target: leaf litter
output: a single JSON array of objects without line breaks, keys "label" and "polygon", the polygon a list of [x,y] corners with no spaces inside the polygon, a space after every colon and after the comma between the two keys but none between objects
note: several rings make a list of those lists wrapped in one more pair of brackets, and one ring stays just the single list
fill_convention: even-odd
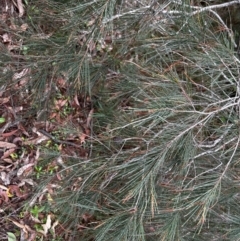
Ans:
[{"label": "leaf litter", "polygon": [[[84,146],[91,135],[92,123],[92,119],[94,111],[89,96],[87,103],[85,96],[77,95],[71,97],[67,97],[68,83],[64,77],[56,77],[52,83],[58,91],[58,97],[52,100],[50,108],[44,112],[45,118],[42,117],[42,111],[38,112],[37,115],[28,114],[32,107],[33,103],[31,99],[31,94],[27,89],[33,73],[29,68],[17,68],[13,66],[6,66],[5,71],[11,70],[14,73],[11,80],[12,86],[2,86],[0,90],[0,203],[0,215],[3,217],[0,222],[1,230],[9,240],[16,240],[16,233],[20,233],[20,240],[35,240],[36,236],[43,236],[47,238],[49,234],[49,241],[57,235],[58,232],[62,233],[66,231],[61,226],[57,218],[53,213],[40,210],[37,217],[33,217],[32,214],[25,210],[24,206],[26,202],[32,207],[40,205],[42,200],[48,200],[50,203],[54,201],[53,197],[55,190],[61,186],[61,181],[64,177],[56,171],[66,168],[63,156],[68,155],[78,156],[84,159],[89,157],[89,150]],[[10,9],[17,9],[19,18],[24,18],[25,11],[22,0],[15,1],[5,1],[5,7],[0,8],[0,19],[5,22],[12,31],[0,33],[1,37],[0,42],[4,45],[7,52],[11,55],[22,48],[22,44],[15,37],[13,32],[24,32],[29,28],[25,22],[18,26],[12,20],[8,21],[13,14]],[[39,178],[47,174],[53,176],[51,183],[46,184],[46,188],[38,195],[34,195],[34,190],[38,184],[36,170]],[[41,168],[41,160],[44,159],[44,151],[49,148],[58,151],[58,157],[52,160],[46,165]],[[85,221],[80,228],[84,228],[92,217],[84,218]],[[46,97],[51,91],[51,86],[45,86]],[[18,94],[12,94],[16,90]],[[7,8],[9,12],[5,12]]]}]

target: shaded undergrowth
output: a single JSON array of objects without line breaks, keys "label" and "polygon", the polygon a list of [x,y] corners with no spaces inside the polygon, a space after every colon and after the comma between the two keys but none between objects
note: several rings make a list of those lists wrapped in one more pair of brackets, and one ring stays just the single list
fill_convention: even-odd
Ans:
[{"label": "shaded undergrowth", "polygon": [[[20,33],[9,28],[9,32],[16,43],[23,41],[16,49],[5,49],[1,66],[1,81],[6,91],[10,91],[13,99],[15,95],[20,95],[35,106],[24,118],[35,115],[45,122],[51,113],[47,111],[59,92],[71,99],[77,95],[85,114],[85,120],[90,131],[83,144],[88,151],[87,156],[80,158],[76,155],[62,155],[64,166],[58,173],[57,188],[51,196],[52,200],[46,203],[67,232],[60,232],[68,241],[72,236],[84,240],[239,240],[239,176],[239,60],[235,35],[221,19],[222,13],[212,8],[198,4],[190,5],[189,1],[141,1],[141,3],[114,0],[98,1],[64,1],[60,4],[55,1],[28,2],[24,22],[28,22],[28,28]],[[36,193],[43,191],[53,178],[46,176],[39,185]],[[25,69],[26,73],[19,78],[9,77],[15,72],[21,73]],[[16,25],[21,26],[23,20],[16,18]],[[63,79],[63,86],[58,82],[59,78]],[[40,110],[44,111],[45,115],[38,115]],[[47,152],[42,155],[50,156],[51,152]],[[88,113],[93,110],[91,118]]]}]

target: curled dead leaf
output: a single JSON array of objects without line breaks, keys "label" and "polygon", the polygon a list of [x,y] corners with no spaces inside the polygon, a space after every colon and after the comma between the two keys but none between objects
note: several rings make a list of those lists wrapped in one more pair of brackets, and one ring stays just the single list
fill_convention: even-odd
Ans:
[{"label": "curled dead leaf", "polygon": [[22,192],[19,187],[18,185],[9,185],[8,188],[8,192],[11,196],[16,195],[17,197],[21,197],[22,198],[26,196],[27,194]]}]

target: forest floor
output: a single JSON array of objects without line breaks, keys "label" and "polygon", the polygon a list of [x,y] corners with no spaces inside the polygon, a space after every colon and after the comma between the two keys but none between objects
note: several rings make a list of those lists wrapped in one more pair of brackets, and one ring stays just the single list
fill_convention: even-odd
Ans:
[{"label": "forest floor", "polygon": [[[36,240],[36,238],[44,237],[48,240],[47,236],[50,234],[50,240],[63,234],[68,232],[51,212],[52,210],[46,211],[44,206],[38,206],[39,201],[50,200],[55,191],[55,188],[60,185],[61,179],[59,172],[64,166],[63,156],[76,156],[83,159],[88,158],[90,150],[86,143],[91,135],[93,108],[90,98],[76,95],[72,98],[69,97],[67,91],[68,85],[63,76],[50,80],[56,87],[56,97],[53,102],[44,108],[36,110],[38,108],[33,100],[35,94],[32,90],[27,88],[28,83],[32,75],[27,68],[19,72],[10,62],[6,68],[10,68],[13,73],[12,78],[9,82],[13,83],[9,88],[9,84],[0,86],[0,218],[0,240],[16,240],[16,236],[21,240]],[[22,16],[24,11],[21,0],[17,4],[10,0],[7,0],[0,8],[0,18],[3,25],[7,25],[9,29],[16,30],[17,26],[15,26],[12,18]],[[21,43],[15,41],[12,34],[1,29],[0,45],[7,51],[15,62],[17,57],[20,63],[24,57],[23,53],[17,56],[16,52],[21,48]],[[46,185],[47,189],[40,193],[37,197],[33,198],[33,191],[39,184],[46,175],[51,178],[51,182]],[[44,160],[46,152],[54,152],[58,153],[59,158],[52,160]],[[21,34],[27,29],[27,24],[23,23],[18,30]],[[47,84],[44,91],[46,95],[42,98],[48,98],[49,92]],[[82,229],[87,222],[87,217],[83,221]],[[27,203],[29,208],[25,209]],[[72,127],[71,131],[68,126]]]}]

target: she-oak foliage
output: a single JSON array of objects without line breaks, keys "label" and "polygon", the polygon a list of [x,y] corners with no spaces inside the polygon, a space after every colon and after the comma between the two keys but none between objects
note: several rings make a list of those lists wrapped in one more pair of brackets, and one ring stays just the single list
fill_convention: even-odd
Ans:
[{"label": "she-oak foliage", "polygon": [[[58,192],[50,206],[59,216],[62,223],[71,230],[74,240],[121,241],[142,241],[159,240],[163,241],[184,240],[240,240],[239,192],[240,156],[239,116],[240,86],[238,44],[239,32],[230,28],[235,24],[228,15],[240,8],[239,1],[142,0],[138,1],[118,0],[64,0],[60,1],[29,1],[26,8],[30,29],[22,41],[28,48],[28,59],[21,64],[32,68],[34,75],[31,88],[41,97],[46,85],[51,85],[50,78],[59,73],[67,75],[70,85],[69,94],[83,93],[91,98],[95,111],[93,119],[93,138],[88,141],[92,148],[91,156],[86,160],[75,158],[69,158],[69,166],[61,172],[65,177]],[[84,230],[78,227],[85,214],[92,218]],[[51,37],[43,39],[34,38],[34,34],[40,32]],[[45,107],[49,97],[38,108]],[[77,189],[70,188],[79,180]]]}]

